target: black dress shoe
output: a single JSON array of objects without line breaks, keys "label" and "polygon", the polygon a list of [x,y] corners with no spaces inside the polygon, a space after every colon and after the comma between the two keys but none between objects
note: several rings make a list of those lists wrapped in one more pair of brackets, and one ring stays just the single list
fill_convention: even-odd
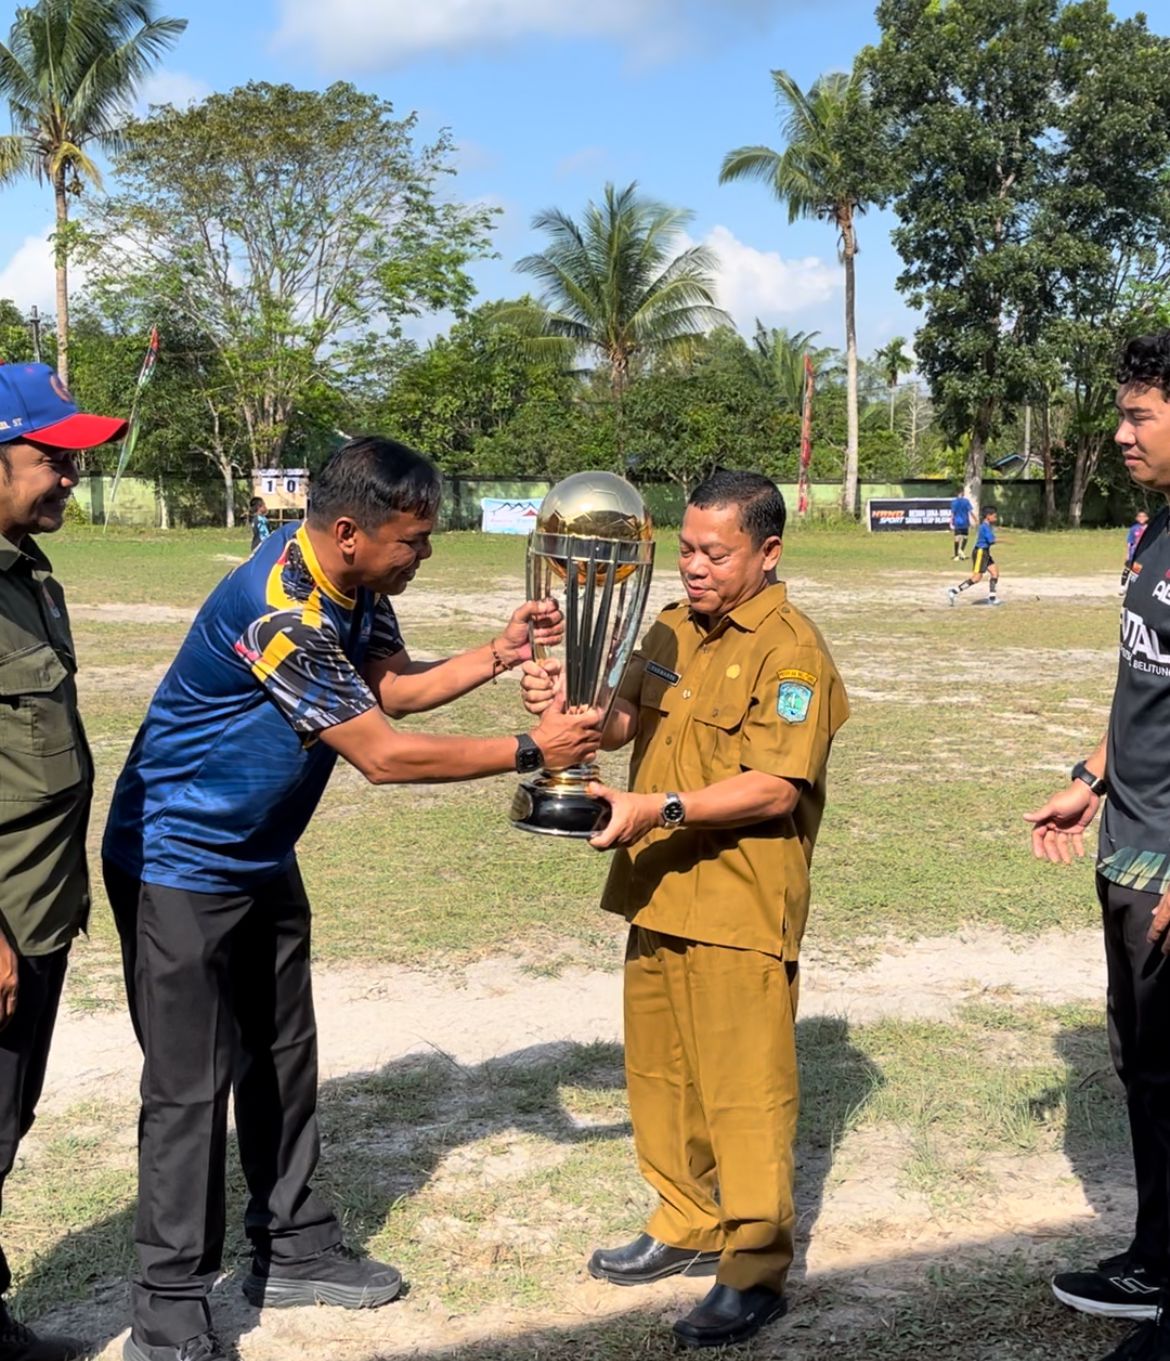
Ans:
[{"label": "black dress shoe", "polygon": [[678,1343],[685,1348],[717,1347],[742,1342],[754,1336],[764,1325],[784,1315],[788,1309],[785,1297],[766,1287],[755,1287],[745,1292],[717,1283],[691,1313],[674,1324],[673,1332]]},{"label": "black dress shoe", "polygon": [[619,1285],[629,1286],[653,1282],[677,1274],[703,1276],[715,1274],[722,1253],[715,1251],[704,1252],[668,1246],[645,1233],[630,1243],[615,1249],[600,1249],[594,1252],[588,1264],[588,1270],[593,1277]]}]

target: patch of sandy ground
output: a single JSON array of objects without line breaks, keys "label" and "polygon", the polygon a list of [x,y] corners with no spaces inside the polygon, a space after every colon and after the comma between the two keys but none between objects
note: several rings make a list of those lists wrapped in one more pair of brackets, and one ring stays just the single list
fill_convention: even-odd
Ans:
[{"label": "patch of sandy ground", "polygon": [[[1058,1152],[1014,1159],[995,1170],[995,1187],[958,1222],[941,1222],[924,1202],[897,1185],[896,1171],[906,1155],[891,1131],[860,1130],[843,1140],[821,1200],[800,1203],[800,1242],[793,1283],[802,1297],[842,1286],[852,1305],[834,1306],[843,1316],[897,1296],[933,1262],[956,1255],[1032,1248],[1055,1236],[1090,1232],[1101,1239],[1125,1237],[1133,1208],[1126,1169],[1103,1169],[1090,1204],[1075,1169]],[[555,978],[531,977],[510,960],[492,958],[453,976],[402,969],[318,969],[315,982],[323,1080],[371,1072],[410,1054],[441,1051],[462,1065],[552,1044],[621,1040],[620,973],[567,970]],[[1001,932],[971,931],[944,938],[887,944],[864,969],[842,968],[810,948],[802,961],[801,1016],[840,1016],[859,1024],[889,1017],[942,1020],[963,1004],[984,999],[1051,1004],[1104,1001],[1104,970],[1099,932],[1055,933],[1021,943]],[[214,1312],[226,1335],[237,1338],[244,1361],[310,1356],[335,1361],[414,1355],[538,1329],[571,1329],[637,1308],[673,1318],[707,1289],[707,1281],[670,1281],[629,1293],[592,1281],[583,1271],[565,1283],[560,1309],[540,1311],[491,1307],[466,1317],[450,1316],[436,1302],[411,1296],[383,1311],[287,1310],[259,1314],[244,1302],[231,1278],[215,1291]],[[81,1014],[64,1009],[59,1025],[41,1108],[62,1110],[87,1097],[133,1093],[140,1064],[124,1013]],[[788,583],[793,601],[813,615],[866,609],[878,601],[947,609],[938,576],[898,571],[843,595],[839,588],[795,577]],[[487,630],[508,616],[522,593],[521,581],[502,578],[482,593],[453,595],[418,585],[397,604],[408,640],[411,623],[478,619]],[[57,1310],[46,1322],[111,1339],[103,1358],[119,1358],[127,1307],[126,1288],[116,1283],[89,1302]],[[1113,576],[1017,578],[1004,579],[1002,598],[1115,599]],[[112,604],[73,607],[74,620],[171,624],[193,619],[193,608]],[[906,675],[888,692],[888,661],[879,649],[869,658],[861,646],[851,668],[855,698],[907,700]],[[130,683],[127,669],[92,667],[83,671],[82,684],[103,689]],[[673,572],[661,572],[650,593],[649,615],[679,594]],[[771,1331],[782,1353],[789,1323]],[[111,1133],[121,1143],[134,1137],[129,1129]],[[819,1312],[817,1332],[832,1321]],[[35,1127],[26,1151],[35,1157]],[[1109,663],[1093,654],[1083,661]]]},{"label": "patch of sandy ground", "polygon": [[[1077,1233],[1123,1238],[1133,1209],[1125,1169],[1103,1169],[1089,1202],[1076,1171],[1061,1152],[1009,1159],[991,1172],[986,1193],[955,1219],[940,1219],[923,1199],[898,1184],[897,1171],[907,1155],[895,1130],[863,1129],[848,1135],[833,1153],[830,1177],[823,1152],[798,1152],[798,1182],[824,1188],[801,1203],[795,1289],[806,1301],[829,1289],[828,1315],[842,1322],[879,1299],[897,1299],[935,1261],[975,1253],[1035,1249],[1047,1239]],[[406,1055],[440,1051],[461,1065],[474,1065],[521,1051],[547,1054],[549,1044],[621,1040],[620,971],[567,970],[556,977],[532,977],[508,959],[494,958],[444,976],[402,968],[320,968],[315,978],[322,1079],[373,1072]],[[859,1023],[890,1017],[943,1020],[963,1004],[980,999],[1045,1004],[1103,1002],[1104,967],[1099,933],[1088,930],[1017,941],[1000,931],[970,930],[949,937],[886,945],[864,968],[846,969],[811,949],[802,962],[801,1017],[838,1016]],[[710,1283],[675,1279],[631,1294],[591,1280],[583,1270],[566,1282],[556,1311],[495,1307],[450,1317],[437,1301],[411,1296],[382,1311],[271,1310],[261,1316],[243,1301],[234,1278],[226,1278],[215,1293],[214,1310],[225,1334],[238,1338],[243,1361],[309,1356],[339,1361],[410,1355],[538,1329],[567,1329],[637,1309],[674,1317]],[[73,1013],[66,1007],[60,1020],[42,1106],[62,1110],[89,1096],[131,1095],[138,1077],[138,1054],[124,1013]],[[111,1339],[103,1358],[118,1358],[127,1314],[126,1289],[113,1283],[94,1300],[55,1311],[47,1322]],[[818,1306],[816,1332],[829,1324]],[[110,1135],[132,1141],[130,1128]],[[789,1330],[787,1324],[775,1333],[778,1345]],[[35,1158],[35,1127],[27,1151]]]},{"label": "patch of sandy ground", "polygon": [[[794,603],[815,617],[825,610],[863,610],[877,602],[913,604],[947,609],[946,587],[963,578],[957,569],[953,577],[909,571],[885,572],[878,578],[843,586],[795,576],[788,579],[788,589]],[[394,603],[406,632],[412,621],[434,624],[456,619],[479,619],[487,630],[506,619],[524,596],[522,578],[497,578],[489,591],[441,591],[420,581]],[[1000,596],[1008,604],[1013,599],[1117,599],[1116,575],[1015,577],[1008,572],[1003,575]],[[195,617],[194,607],[109,602],[70,606],[70,616],[77,622],[186,623]],[[647,618],[682,595],[677,576],[671,569],[660,569],[651,587],[647,607]],[[962,606],[985,597],[985,589],[978,586]]]}]

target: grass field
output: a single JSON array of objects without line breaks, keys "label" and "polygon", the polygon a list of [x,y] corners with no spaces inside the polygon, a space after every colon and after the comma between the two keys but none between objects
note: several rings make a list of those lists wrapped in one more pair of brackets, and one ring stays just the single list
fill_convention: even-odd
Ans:
[{"label": "grass field", "polygon": [[[1051,941],[1091,942],[1095,918],[1090,870],[1039,866],[1028,856],[1022,813],[1036,805],[1103,733],[1114,672],[1122,533],[1001,533],[1002,609],[987,609],[982,587],[948,609],[944,588],[961,577],[944,537],[794,528],[782,564],[792,597],[826,634],[854,707],[833,751],[828,811],[816,855],[807,966],[864,972],[878,955],[906,960],[907,1002],[856,1022],[815,1014],[801,1022],[804,1086],[801,1144],[801,1275],[791,1319],[748,1350],[752,1356],[1091,1358],[1109,1349],[1119,1330],[1070,1315],[1048,1300],[1044,1272],[1070,1255],[1095,1257],[1126,1217],[1125,1127],[1093,988],[1075,1004],[1016,994],[982,967],[988,940],[1059,970]],[[341,1334],[322,1356],[587,1357],[667,1356],[660,1319],[676,1315],[682,1297],[666,1286],[644,1302],[592,1294],[581,1264],[591,1247],[640,1229],[647,1198],[633,1162],[617,1045],[590,1041],[526,1054],[523,1026],[508,1047],[515,1061],[470,1062],[433,1049],[324,1083],[322,1183],[344,1211],[354,1239],[401,1262],[412,1283],[405,1335]],[[340,769],[300,850],[314,909],[318,969],[434,975],[454,996],[481,965],[555,983],[615,971],[621,929],[596,909],[607,862],[584,846],[515,833],[506,817],[513,780],[381,791]],[[73,610],[84,712],[99,771],[92,840],[95,856],[111,787],[151,693],[200,601],[244,550],[242,533],[107,534],[71,526],[47,544]],[[133,1089],[62,1096],[41,1119],[5,1195],[3,1238],[18,1272],[18,1305],[29,1317],[53,1310],[111,1335],[124,1317],[133,1181]],[[409,647],[433,655],[486,641],[522,590],[522,541],[450,533],[397,607]],[[122,1004],[114,935],[99,888],[90,939],[77,947],[68,1000],[80,1034],[112,1022]],[[512,732],[525,725],[514,681],[503,681],[417,723],[432,732]],[[943,942],[957,972],[983,990],[943,1017],[916,1014],[910,993],[927,978],[919,951]],[[234,1320],[245,1358],[270,1354],[251,1314]],[[673,577],[673,539],[659,535],[659,582]],[[566,1315],[566,1281],[589,1319]],[[610,777],[625,778],[621,756],[607,759]]]}]

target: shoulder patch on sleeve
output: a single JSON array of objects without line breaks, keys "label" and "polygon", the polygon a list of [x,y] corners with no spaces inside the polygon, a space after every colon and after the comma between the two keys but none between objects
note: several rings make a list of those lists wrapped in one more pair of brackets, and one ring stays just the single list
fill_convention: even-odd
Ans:
[{"label": "shoulder patch on sleeve", "polygon": [[798,682],[808,687],[815,686],[817,678],[814,674],[798,669],[783,669],[778,672],[778,677],[781,682],[790,680]]},{"label": "shoulder patch on sleeve", "polygon": [[800,676],[801,679],[781,678],[777,696],[777,713],[786,723],[795,724],[804,722],[807,718],[813,695],[814,678],[803,672],[789,673],[782,672],[781,676]]}]

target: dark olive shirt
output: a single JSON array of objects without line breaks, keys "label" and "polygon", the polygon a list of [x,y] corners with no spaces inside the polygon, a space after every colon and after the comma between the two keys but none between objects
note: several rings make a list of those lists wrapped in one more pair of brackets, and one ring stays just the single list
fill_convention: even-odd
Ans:
[{"label": "dark olive shirt", "polygon": [[44,955],[67,945],[85,924],[90,903],[85,843],[93,783],[92,761],[77,709],[75,654],[62,589],[52,576],[50,563],[32,538],[26,537],[18,548],[0,535],[0,914],[10,940],[23,955]]}]

